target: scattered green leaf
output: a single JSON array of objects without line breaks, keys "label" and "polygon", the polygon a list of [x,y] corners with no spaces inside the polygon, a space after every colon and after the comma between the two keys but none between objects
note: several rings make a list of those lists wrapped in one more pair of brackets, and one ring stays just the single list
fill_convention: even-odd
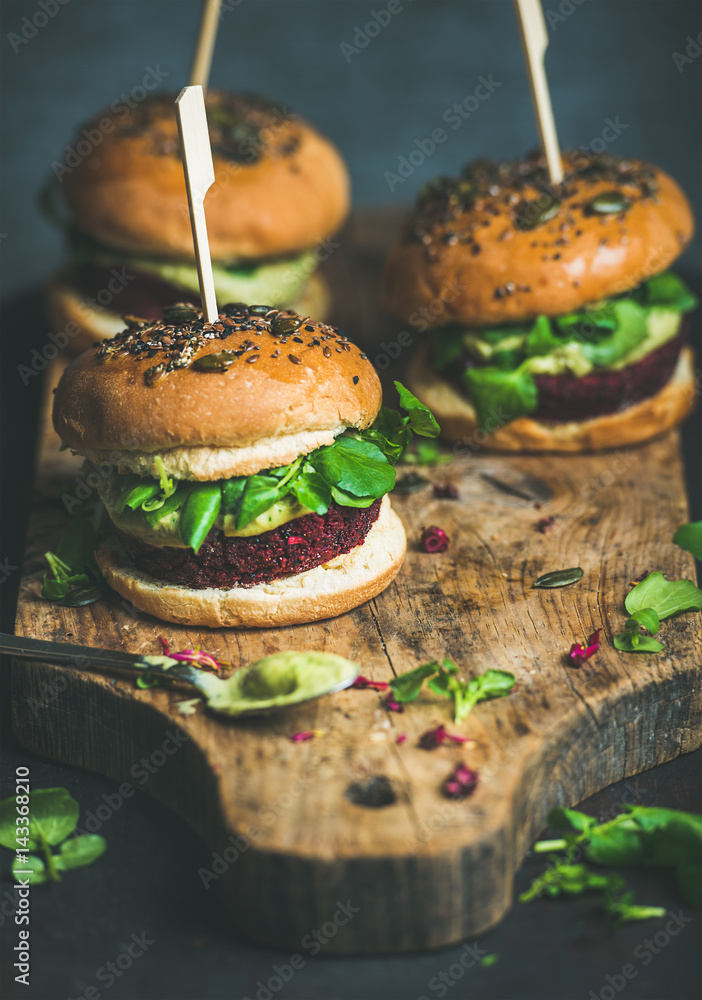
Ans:
[{"label": "scattered green leaf", "polygon": [[667,581],[661,572],[655,572],[650,574],[626,595],[625,606],[630,615],[645,609],[653,609],[661,620],[683,611],[702,608],[702,591],[689,580]]},{"label": "scattered green leaf", "polygon": [[686,523],[678,528],[673,537],[673,542],[690,553],[698,560],[702,560],[702,521]]},{"label": "scattered green leaf", "polygon": [[[85,518],[73,520],[60,540],[56,553],[50,552],[44,554],[52,575],[44,573],[42,595],[46,600],[59,601],[67,600],[75,589],[86,589],[103,581],[95,560],[94,553],[97,543],[93,522]],[[96,600],[103,594],[99,588],[96,592]]]},{"label": "scattered green leaf", "polygon": [[390,684],[396,700],[401,703],[416,700],[424,681],[434,693],[454,699],[454,718],[456,723],[460,723],[478,702],[508,695],[514,686],[515,680],[514,675],[505,671],[491,669],[464,682],[458,675],[458,667],[446,658],[442,664],[435,662],[425,664],[395,678]]},{"label": "scattered green leaf", "polygon": [[[70,836],[75,829],[79,816],[79,806],[65,788],[36,789],[25,796],[7,798],[0,802],[0,845],[14,851],[37,850],[44,856],[18,854],[13,861],[12,872],[16,880],[29,879],[29,885],[60,881],[60,872],[92,864],[106,849],[105,839],[96,835]],[[18,825],[17,820],[24,816],[26,820]],[[60,844],[57,854],[51,849]]]}]

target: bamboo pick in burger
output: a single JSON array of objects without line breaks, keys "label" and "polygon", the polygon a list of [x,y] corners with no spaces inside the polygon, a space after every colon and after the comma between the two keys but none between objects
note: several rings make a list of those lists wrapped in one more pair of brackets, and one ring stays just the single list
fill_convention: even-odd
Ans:
[{"label": "bamboo pick in burger", "polygon": [[190,75],[189,86],[195,86],[200,85],[206,93],[220,14],[221,0],[204,0],[200,30]]},{"label": "bamboo pick in burger", "polygon": [[202,87],[198,85],[183,88],[175,102],[176,114],[181,145],[187,194],[203,310],[207,323],[217,322],[218,312],[208,239],[204,203],[205,194],[215,181],[215,176]]},{"label": "bamboo pick in burger", "polygon": [[542,147],[546,157],[551,184],[555,185],[560,184],[563,178],[562,164],[548,85],[544,67],[544,57],[549,42],[540,0],[513,0],[520,28],[521,39],[527,67],[533,104]]}]

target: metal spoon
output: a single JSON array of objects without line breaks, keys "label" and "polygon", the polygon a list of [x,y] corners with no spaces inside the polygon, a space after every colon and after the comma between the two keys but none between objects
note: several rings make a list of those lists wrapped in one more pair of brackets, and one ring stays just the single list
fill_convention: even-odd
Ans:
[{"label": "metal spoon", "polygon": [[193,686],[204,695],[208,705],[213,711],[230,716],[254,715],[303,703],[346,688],[353,684],[359,674],[358,665],[335,654],[313,651],[286,651],[266,657],[224,679],[166,656],[137,655],[123,652],[0,634],[0,653],[8,653],[19,658],[91,670],[124,671],[143,676],[144,671]]}]

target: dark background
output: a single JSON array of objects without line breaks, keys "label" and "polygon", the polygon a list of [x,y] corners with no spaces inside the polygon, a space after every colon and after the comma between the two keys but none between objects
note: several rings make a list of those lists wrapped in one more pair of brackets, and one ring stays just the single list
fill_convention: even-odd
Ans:
[{"label": "dark background", "polygon": [[[403,9],[356,55],[341,50],[384,4],[351,0],[225,0],[211,85],[262,92],[302,113],[338,144],[350,167],[356,205],[408,203],[424,181],[475,156],[513,157],[534,146],[536,136],[512,6],[507,0],[401,0]],[[61,159],[76,125],[141,82],[149,66],[169,74],[165,84],[174,91],[186,83],[201,7],[195,0],[68,0],[25,45],[11,39],[39,9],[38,0],[1,0],[2,108],[2,201],[0,235],[3,289],[3,499],[0,550],[4,631],[11,631],[29,496],[39,378],[24,387],[16,368],[47,335],[40,294],[41,282],[61,258],[61,238],[38,214],[33,199],[55,160]],[[257,979],[266,979],[286,956],[232,939],[214,889],[205,892],[195,872],[209,861],[208,851],[181,822],[139,793],[108,824],[109,853],[93,867],[72,873],[58,889],[33,893],[34,984],[30,991],[12,984],[10,951],[17,935],[4,933],[3,962],[4,995],[44,1000],[78,996],[102,965],[122,952],[132,934],[144,931],[156,942],[105,995],[111,1000],[221,1000],[255,995]],[[702,208],[702,56],[677,67],[674,60],[702,30],[702,6],[684,0],[543,0],[552,39],[546,63],[562,147],[588,146],[600,136],[608,118],[627,126],[608,148],[618,154],[642,156],[664,167],[682,183],[700,217]],[[582,899],[520,905],[479,946],[501,956],[497,965],[468,972],[446,994],[451,998],[551,999],[613,997],[607,976],[616,978],[639,944],[662,929],[660,922],[629,925],[615,934],[603,929],[594,900]],[[321,957],[309,962],[277,997],[310,1000],[434,997],[428,980],[458,960],[462,947],[407,958],[339,959]],[[700,912],[624,989],[627,1000],[685,1000],[700,995]],[[632,793],[639,802],[702,811],[699,792],[699,752],[603,792],[587,805],[606,814]],[[66,785],[86,808],[95,808],[114,783],[25,755],[12,744],[5,697],[0,795],[7,795],[17,762],[30,762],[35,786]],[[436,127],[445,127],[450,139],[392,191],[385,176]],[[457,131],[449,130],[441,116],[489,74],[500,86]],[[692,516],[701,518],[700,415],[684,428]],[[665,875],[630,873],[638,900],[681,909]],[[702,256],[699,240],[681,259],[680,272],[699,292]],[[521,891],[543,863],[529,857],[516,880]],[[0,882],[0,905],[12,888],[7,878]]]}]

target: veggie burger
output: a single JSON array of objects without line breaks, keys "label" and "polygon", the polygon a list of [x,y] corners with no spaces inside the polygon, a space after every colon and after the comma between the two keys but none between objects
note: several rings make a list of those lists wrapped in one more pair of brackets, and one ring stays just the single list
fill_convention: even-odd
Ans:
[{"label": "veggie burger", "polygon": [[692,239],[693,221],[690,206],[676,182],[655,166],[607,155],[592,159],[578,152],[564,155],[564,181],[557,189],[550,188],[544,159],[539,155],[512,164],[480,160],[467,164],[460,177],[430,182],[420,194],[414,213],[385,266],[383,304],[428,336],[409,373],[408,386],[434,411],[446,437],[457,441],[485,443],[497,449],[574,451],[617,447],[642,441],[675,425],[691,411],[695,395],[692,351],[687,347],[684,314],[696,305],[695,297],[669,268]]},{"label": "veggie burger", "polygon": [[[56,181],[44,192],[47,210],[66,227],[72,259],[50,282],[48,299],[51,322],[60,329],[73,322],[79,331],[70,342],[79,351],[120,331],[125,313],[158,320],[163,307],[187,300],[199,305],[199,288],[176,121],[173,111],[174,94],[151,95],[130,109],[123,103],[101,112],[76,135],[61,161],[53,164]],[[323,317],[328,299],[326,288],[314,271],[318,263],[333,251],[326,239],[342,224],[349,208],[349,184],[345,165],[333,145],[289,109],[257,96],[210,91],[205,99],[216,181],[207,194],[208,234],[218,301],[266,302]],[[60,191],[71,221],[66,222],[55,196]]]},{"label": "veggie burger", "polygon": [[106,582],[140,609],[165,620],[212,626],[278,626],[335,617],[380,593],[398,573],[406,550],[405,532],[387,497],[395,482],[394,465],[416,432],[431,437],[439,433],[435,419],[413,395],[397,383],[404,414],[382,407],[381,386],[370,360],[337,329],[267,305],[225,305],[216,323],[209,325],[191,305],[171,307],[159,322],[132,320],[124,331],[76,358],[61,377],[54,400],[54,427],[66,445],[108,471],[99,489],[109,525],[95,555]]}]

